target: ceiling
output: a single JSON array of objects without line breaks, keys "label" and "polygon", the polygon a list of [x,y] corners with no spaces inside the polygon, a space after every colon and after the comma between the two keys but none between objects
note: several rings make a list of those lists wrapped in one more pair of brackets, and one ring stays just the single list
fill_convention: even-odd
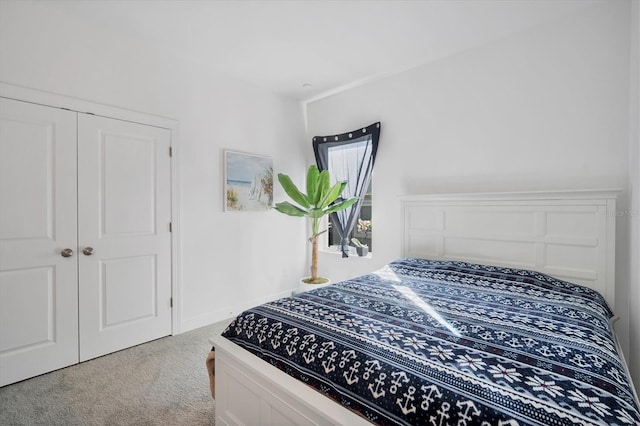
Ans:
[{"label": "ceiling", "polygon": [[47,0],[45,4],[99,25],[106,25],[122,33],[133,34],[172,52],[208,66],[218,71],[252,83],[283,95],[307,101],[417,66],[533,27],[609,0],[451,0],[371,1],[303,0],[294,1],[132,0],[123,1],[105,0],[82,1],[72,0]]}]

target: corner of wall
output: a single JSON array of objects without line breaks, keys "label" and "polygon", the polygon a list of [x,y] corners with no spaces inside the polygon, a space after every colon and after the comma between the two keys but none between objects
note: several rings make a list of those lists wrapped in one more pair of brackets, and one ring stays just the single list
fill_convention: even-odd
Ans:
[{"label": "corner of wall", "polygon": [[630,4],[631,10],[630,44],[629,121],[629,183],[630,193],[628,222],[630,235],[629,254],[629,289],[628,308],[630,313],[629,330],[630,337],[628,361],[631,375],[637,391],[640,391],[640,312],[638,308],[640,304],[640,155],[640,0],[632,0]]}]

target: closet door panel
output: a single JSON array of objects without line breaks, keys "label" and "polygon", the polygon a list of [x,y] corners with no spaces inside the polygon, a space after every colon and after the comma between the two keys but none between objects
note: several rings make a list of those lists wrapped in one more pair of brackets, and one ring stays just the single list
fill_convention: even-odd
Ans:
[{"label": "closet door panel", "polygon": [[78,121],[79,141],[79,182],[78,186],[79,212],[80,336],[80,360],[85,360],[171,334],[171,241],[169,226],[171,220],[170,191],[170,130],[95,116],[81,114]]},{"label": "closet door panel", "polygon": [[[78,300],[77,274],[76,191],[76,113],[69,111],[12,100],[0,97],[0,386],[73,364],[78,362],[77,306]],[[63,249],[71,249],[68,257],[62,257]]]}]

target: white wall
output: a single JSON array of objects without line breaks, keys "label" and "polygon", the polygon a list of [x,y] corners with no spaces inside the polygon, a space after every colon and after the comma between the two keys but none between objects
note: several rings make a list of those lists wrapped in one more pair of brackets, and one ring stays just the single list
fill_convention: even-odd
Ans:
[{"label": "white wall", "polygon": [[[302,115],[299,104],[222,75],[148,45],[145,41],[75,19],[43,4],[0,1],[0,81],[171,118],[179,121],[179,168],[181,173],[180,232],[181,239],[180,320],[177,329],[183,331],[226,318],[233,312],[294,288],[306,262],[305,223],[272,211],[263,213],[222,213],[223,148],[273,156],[275,171],[303,176],[306,151],[300,142],[304,135]],[[284,197],[276,188],[276,199]]]},{"label": "white wall", "polygon": [[629,222],[630,246],[629,254],[630,264],[630,294],[629,301],[630,323],[630,347],[628,360],[631,365],[633,378],[636,387],[640,389],[640,308],[640,257],[640,111],[640,1],[634,0],[632,4],[631,16],[630,107],[630,148],[629,152],[630,166],[630,194],[631,200],[628,218]]},{"label": "white wall", "polygon": [[[624,1],[610,3],[472,50],[308,104],[308,136],[342,133],[380,120],[383,125],[373,180],[373,210],[374,248],[373,259],[350,258],[345,260],[325,252],[319,261],[326,274],[337,280],[360,274],[400,256],[400,220],[399,195],[425,193],[610,188],[621,188],[618,211],[626,211],[629,197],[629,22],[630,4]],[[625,351],[629,347],[628,300],[629,291],[628,220],[622,216],[617,222],[617,311],[622,318],[618,330]],[[636,360],[634,367],[637,372],[640,368]]]}]

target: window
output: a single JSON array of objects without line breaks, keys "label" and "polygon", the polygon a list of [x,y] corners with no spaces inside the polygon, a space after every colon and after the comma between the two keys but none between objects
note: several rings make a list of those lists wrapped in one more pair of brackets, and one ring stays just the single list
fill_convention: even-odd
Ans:
[{"label": "window", "polygon": [[[356,225],[348,236],[350,242],[352,238],[357,238],[361,243],[368,246],[368,251],[372,253],[373,247],[373,243],[372,234],[373,230],[372,225],[372,198],[371,183],[370,183],[364,197],[356,223]],[[337,251],[340,249],[341,241],[341,237],[333,225],[333,215],[330,215],[328,221],[328,227],[329,231],[328,236],[328,247],[335,247]]]},{"label": "window", "polygon": [[375,123],[367,127],[343,134],[331,136],[317,136],[313,138],[313,145],[317,163],[320,170],[329,170],[330,174],[335,181],[346,181],[347,185],[342,195],[343,198],[359,197],[359,201],[350,208],[331,214],[330,219],[329,245],[339,245],[343,257],[348,257],[351,239],[355,237],[363,243],[368,245],[372,243],[371,200],[371,176],[376,155],[381,123]]}]

